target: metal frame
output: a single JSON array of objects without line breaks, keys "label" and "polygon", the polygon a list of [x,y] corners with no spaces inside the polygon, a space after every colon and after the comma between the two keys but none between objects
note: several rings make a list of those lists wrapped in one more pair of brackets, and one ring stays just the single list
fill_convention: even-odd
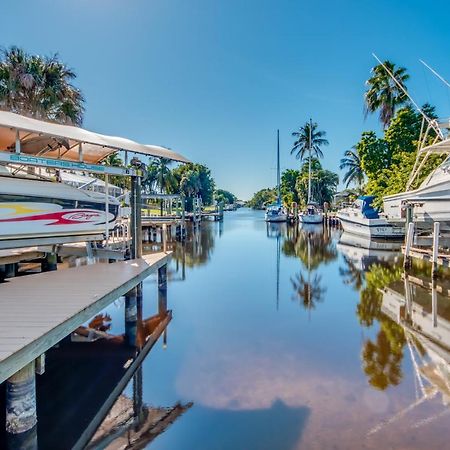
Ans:
[{"label": "metal frame", "polygon": [[137,170],[130,168],[124,168],[100,165],[101,164],[90,164],[82,162],[72,161],[29,155],[22,153],[9,153],[0,151],[0,162],[11,164],[17,164],[42,167],[65,170],[72,170],[114,175],[131,176],[139,176],[140,174]]}]

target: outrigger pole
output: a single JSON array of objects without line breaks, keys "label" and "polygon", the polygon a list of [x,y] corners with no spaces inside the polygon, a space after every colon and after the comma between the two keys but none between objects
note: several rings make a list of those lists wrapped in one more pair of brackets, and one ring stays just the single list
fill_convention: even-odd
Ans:
[{"label": "outrigger pole", "polygon": [[448,87],[450,88],[450,83],[445,79],[435,70],[425,62],[421,59],[418,60],[426,67],[437,77]]},{"label": "outrigger pole", "polygon": [[281,192],[280,173],[280,149],[279,132],[279,128],[277,131],[277,200],[278,204],[281,204]]}]

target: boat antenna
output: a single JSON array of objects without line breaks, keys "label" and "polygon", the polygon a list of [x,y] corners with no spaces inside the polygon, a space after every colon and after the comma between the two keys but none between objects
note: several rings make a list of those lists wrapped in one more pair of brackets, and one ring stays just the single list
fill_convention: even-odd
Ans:
[{"label": "boat antenna", "polygon": [[450,83],[445,79],[435,70],[424,61],[421,59],[418,60],[427,68],[437,77],[448,87],[450,88]]},{"label": "boat antenna", "polygon": [[277,131],[277,188],[278,204],[281,204],[281,195],[280,176],[280,147],[279,132],[279,128]]},{"label": "boat antenna", "polygon": [[381,60],[377,56],[374,52],[372,55],[379,63],[384,69],[396,84],[404,94],[411,102],[428,123],[436,132],[443,140],[444,137],[440,128],[436,124],[436,122],[428,117],[418,105],[404,87],[395,77],[393,74]]}]

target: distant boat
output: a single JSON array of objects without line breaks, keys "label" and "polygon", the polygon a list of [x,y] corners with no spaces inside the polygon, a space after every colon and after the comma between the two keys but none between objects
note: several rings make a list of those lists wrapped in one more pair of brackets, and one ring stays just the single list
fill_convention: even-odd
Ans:
[{"label": "distant boat", "polygon": [[283,206],[281,200],[281,195],[280,172],[280,159],[279,136],[279,130],[277,130],[277,201],[266,208],[265,217],[265,221],[270,222],[287,222],[287,211]]},{"label": "distant boat", "polygon": [[309,152],[308,169],[308,198],[306,208],[304,211],[300,212],[298,216],[299,222],[307,224],[317,224],[323,222],[323,214],[318,203],[312,201],[311,188],[311,144],[312,122],[310,118],[309,135],[309,139],[308,148]]},{"label": "distant boat", "polygon": [[402,239],[404,235],[404,227],[400,225],[396,226],[395,224],[389,223],[385,217],[380,216],[378,212],[372,205],[374,198],[373,196],[360,196],[353,204],[340,210],[336,215],[340,220],[342,227],[345,232],[362,236],[369,238]]},{"label": "distant boat", "polygon": [[105,195],[100,193],[75,188],[62,183],[10,176],[0,176],[0,240],[4,240],[82,235],[104,234],[107,222],[110,230],[114,227],[119,208],[119,202],[113,197],[108,197],[109,207],[106,213]]}]

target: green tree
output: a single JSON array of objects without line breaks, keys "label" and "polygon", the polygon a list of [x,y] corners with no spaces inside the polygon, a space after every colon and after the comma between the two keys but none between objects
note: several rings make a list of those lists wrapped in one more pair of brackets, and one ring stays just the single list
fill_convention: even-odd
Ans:
[{"label": "green tree", "polygon": [[299,201],[298,193],[296,187],[296,183],[300,173],[298,170],[291,169],[287,169],[282,173],[281,180],[281,191],[283,202],[286,204],[292,204],[292,202],[298,203]]},{"label": "green tree", "polygon": [[0,59],[0,109],[37,118],[65,124],[81,125],[84,111],[84,99],[81,91],[73,86],[72,81],[77,77],[74,72],[58,59],[58,54],[50,57],[43,57],[36,55],[30,55],[20,48],[14,46],[2,51]]},{"label": "green tree", "polygon": [[206,166],[199,164],[186,164],[178,167],[173,170],[173,173],[177,181],[181,191],[191,200],[187,202],[188,211],[192,202],[192,198],[197,195],[200,196],[204,205],[212,205],[215,186],[214,179],[212,178],[210,170]]},{"label": "green tree", "polygon": [[381,171],[389,167],[391,163],[391,153],[386,141],[383,139],[377,137],[375,132],[371,131],[362,133],[360,141],[355,146],[361,163],[361,167],[369,179],[377,178]]},{"label": "green tree", "polygon": [[[366,81],[367,89],[365,93],[365,114],[372,113],[379,111],[379,117],[384,129],[388,127],[398,107],[405,104],[408,100],[403,90],[407,90],[405,84],[409,77],[405,68],[401,67],[396,67],[395,64],[389,61],[384,61],[384,66],[379,64],[372,68],[370,78]],[[386,71],[385,66],[397,81],[397,83],[393,80],[389,73]]]},{"label": "green tree", "polygon": [[[331,203],[336,192],[339,181],[338,175],[333,172],[323,169],[320,163],[317,159],[311,159],[311,188],[312,198],[317,202],[322,205],[326,202]],[[306,161],[301,168],[299,177],[297,178],[296,187],[300,204],[304,205],[307,203],[308,195],[308,171],[309,161]]]},{"label": "green tree", "polygon": [[347,189],[351,183],[354,183],[360,190],[364,181],[364,169],[363,171],[361,160],[356,150],[356,146],[354,146],[352,150],[347,150],[344,154],[344,158],[341,159],[340,164],[340,169],[346,169],[343,181]]},{"label": "green tree", "polygon": [[265,188],[255,193],[252,198],[248,203],[248,206],[254,209],[264,209],[268,205],[275,202],[277,198],[277,193],[275,188]]},{"label": "green tree", "polygon": [[217,189],[215,193],[215,198],[217,202],[221,202],[225,204],[233,204],[236,202],[237,198],[235,195],[228,191],[220,189]]}]

